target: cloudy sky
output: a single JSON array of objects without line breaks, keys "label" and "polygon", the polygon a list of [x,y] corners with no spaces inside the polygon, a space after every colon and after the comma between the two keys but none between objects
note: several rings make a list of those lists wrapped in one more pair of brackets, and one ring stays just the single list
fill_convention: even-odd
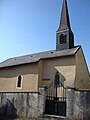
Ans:
[{"label": "cloudy sky", "polygon": [[[60,19],[61,10],[62,4],[62,0],[0,0],[0,62],[6,59],[13,57],[18,56],[35,53],[45,51],[56,49],[56,31],[58,28],[59,23]],[[69,13],[72,31],[74,32],[75,41],[75,45],[81,45],[83,49],[84,54],[89,68],[90,69],[90,43],[90,0],[67,0],[69,9]]]}]

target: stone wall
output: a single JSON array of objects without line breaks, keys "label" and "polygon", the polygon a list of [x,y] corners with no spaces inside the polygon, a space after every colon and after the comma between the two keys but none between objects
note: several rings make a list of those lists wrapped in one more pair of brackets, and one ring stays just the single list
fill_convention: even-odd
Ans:
[{"label": "stone wall", "polygon": [[81,90],[67,89],[67,118],[70,120],[90,120],[90,89],[89,91],[85,90]]},{"label": "stone wall", "polygon": [[39,93],[0,93],[0,116],[4,116],[16,118],[17,117],[21,117],[25,118],[23,117],[32,118],[38,118],[38,117],[43,115],[45,103],[45,95],[44,88],[40,88],[39,91]]},{"label": "stone wall", "polygon": [[[45,109],[45,92],[44,88],[40,88],[39,91],[39,93],[0,93],[0,119],[2,115],[3,116],[10,117],[14,118],[19,117],[25,118],[23,117],[28,118],[35,118],[42,117]],[[66,95],[67,99],[67,109],[66,107],[67,115],[67,120],[90,120],[90,91],[82,90],[83,91],[72,89],[67,89]]]}]

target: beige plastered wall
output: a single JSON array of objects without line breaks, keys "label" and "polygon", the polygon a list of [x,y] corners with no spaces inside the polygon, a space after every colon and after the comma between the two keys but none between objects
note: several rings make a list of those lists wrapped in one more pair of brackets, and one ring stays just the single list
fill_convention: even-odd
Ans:
[{"label": "beige plastered wall", "polygon": [[[30,64],[23,65],[10,67],[0,69],[0,92],[38,92],[38,87],[41,86],[48,86],[54,82],[55,78],[56,71],[58,71],[60,74],[60,79],[66,88],[67,87],[68,87],[80,89],[90,89],[90,78],[89,74],[85,60],[82,50],[83,49],[79,49],[77,53],[75,55],[71,56],[53,58],[49,59],[39,60],[38,62]],[[19,90],[16,85],[17,85],[17,81],[18,75],[21,75],[22,77],[22,86]]]},{"label": "beige plastered wall", "polygon": [[75,56],[69,56],[65,57],[55,58],[43,60],[42,63],[43,68],[41,74],[42,72],[41,79],[41,85],[45,85],[43,86],[47,85],[47,86],[51,84],[52,84],[53,81],[54,83],[56,71],[58,71],[60,74],[60,80],[65,83],[64,84],[67,88],[68,86],[70,87],[74,87],[75,79],[76,68],[75,63]]},{"label": "beige plastered wall", "polygon": [[75,83],[75,87],[78,89],[90,89],[90,80],[88,68],[86,63],[85,58],[81,47],[76,54],[75,56],[76,62],[76,74]]},{"label": "beige plastered wall", "polygon": [[[38,90],[38,63],[34,63],[30,64],[24,65],[9,67],[0,69],[0,92],[37,92]],[[22,77],[22,84],[21,88],[18,89],[16,85],[17,85],[17,81],[18,75],[21,75]]]}]

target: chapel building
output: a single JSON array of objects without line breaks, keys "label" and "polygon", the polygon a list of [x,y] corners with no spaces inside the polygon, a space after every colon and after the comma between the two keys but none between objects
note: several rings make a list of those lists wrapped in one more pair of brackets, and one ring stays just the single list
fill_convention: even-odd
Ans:
[{"label": "chapel building", "polygon": [[[8,59],[0,63],[0,91],[1,93],[6,92],[11,92],[9,93],[18,92],[38,92],[40,86],[47,87],[53,83],[54,83],[56,74],[58,75],[59,79],[58,83],[60,83],[66,88],[72,88],[81,90],[84,89],[90,89],[90,78],[88,68],[85,59],[83,51],[81,46],[80,45],[76,46],[74,44],[74,35],[71,28],[68,10],[67,4],[67,0],[63,0],[63,4],[61,14],[60,22],[59,27],[56,32],[56,50],[47,51],[33,54],[22,56],[11,58]],[[61,87],[59,86],[58,86],[59,88]]]},{"label": "chapel building", "polygon": [[76,46],[74,44],[74,33],[73,33],[71,28],[68,10],[67,1],[63,0],[60,22],[59,26],[56,32],[56,48],[55,50],[47,51],[42,52],[33,54],[10,58],[0,63],[0,118],[1,120],[3,115],[7,119],[9,117],[16,119],[18,117],[35,119],[41,117],[45,115],[54,115],[51,117],[54,117],[58,119],[60,116],[62,119],[75,120],[90,120],[90,76],[82,48],[80,45]]}]

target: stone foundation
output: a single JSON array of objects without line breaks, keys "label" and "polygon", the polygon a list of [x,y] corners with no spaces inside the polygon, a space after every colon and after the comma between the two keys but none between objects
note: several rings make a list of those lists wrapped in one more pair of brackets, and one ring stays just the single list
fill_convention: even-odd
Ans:
[{"label": "stone foundation", "polygon": [[44,89],[42,88],[40,88],[39,93],[0,93],[0,116],[15,117],[13,118],[20,117],[25,118],[23,117],[30,118],[38,118],[38,117],[43,115],[45,103],[45,98]]}]

